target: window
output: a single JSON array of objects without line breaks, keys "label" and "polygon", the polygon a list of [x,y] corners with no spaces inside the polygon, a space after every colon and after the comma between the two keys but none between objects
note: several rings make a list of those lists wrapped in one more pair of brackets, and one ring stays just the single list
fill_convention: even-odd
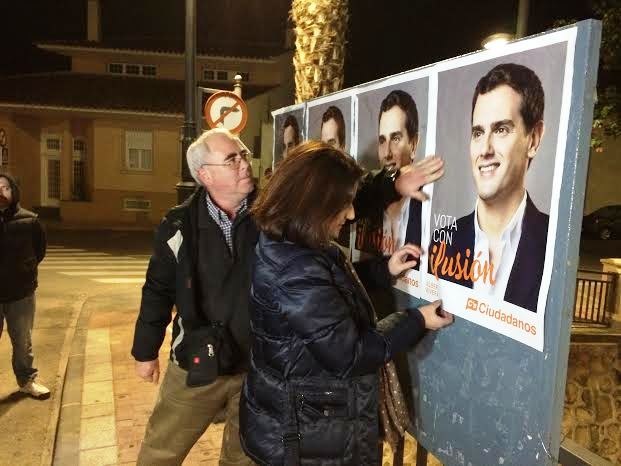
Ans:
[{"label": "window", "polygon": [[127,64],[129,65],[125,65],[125,72],[126,74],[139,75],[141,70],[141,69],[140,65],[133,65]]},{"label": "window", "polygon": [[125,168],[130,170],[147,171],[152,171],[153,166],[152,145],[152,132],[132,131],[125,131],[125,137],[126,149]]},{"label": "window", "polygon": [[203,71],[203,79],[209,81],[228,81],[230,76],[234,76],[235,72],[228,70],[218,70],[214,69],[204,68]]},{"label": "window", "polygon": [[73,140],[72,169],[72,200],[85,200],[86,196],[85,183],[86,147],[85,140],[77,138]]},{"label": "window", "polygon": [[142,74],[146,76],[155,76],[156,74],[156,67],[153,65],[143,65],[142,68]]},{"label": "window", "polygon": [[42,134],[42,150],[41,154],[43,159],[42,170],[42,201],[44,205],[57,206],[60,199],[61,185],[61,163],[60,158],[62,146],[61,136],[49,134]]},{"label": "window", "polygon": [[49,138],[46,138],[46,147],[49,153],[50,152],[60,152],[61,147],[61,143],[60,138],[51,137],[47,137]]},{"label": "window", "polygon": [[151,202],[150,200],[134,198],[123,198],[123,210],[128,211],[149,211],[151,208]]},{"label": "window", "polygon": [[114,74],[118,74],[150,76],[156,76],[157,72],[157,67],[154,65],[132,64],[116,63],[109,63],[108,66],[108,72]]}]

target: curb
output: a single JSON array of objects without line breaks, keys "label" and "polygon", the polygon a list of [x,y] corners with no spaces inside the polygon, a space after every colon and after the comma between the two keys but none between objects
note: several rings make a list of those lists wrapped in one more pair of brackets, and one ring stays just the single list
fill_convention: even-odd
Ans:
[{"label": "curb", "polygon": [[58,369],[56,377],[58,382],[56,388],[52,394],[51,399],[53,406],[43,445],[40,466],[51,466],[53,463],[56,437],[60,415],[66,374],[70,352],[77,326],[78,321],[88,297],[86,294],[79,296],[72,307],[72,315],[69,327],[65,335],[65,338],[61,350]]}]

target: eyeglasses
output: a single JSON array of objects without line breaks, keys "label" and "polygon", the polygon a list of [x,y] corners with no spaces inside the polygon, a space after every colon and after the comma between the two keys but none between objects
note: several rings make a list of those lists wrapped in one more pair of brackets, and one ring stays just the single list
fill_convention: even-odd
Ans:
[{"label": "eyeglasses", "polygon": [[252,155],[249,151],[244,151],[236,153],[232,153],[226,156],[224,163],[204,163],[200,165],[200,169],[204,166],[226,166],[234,169],[238,169],[243,161],[247,162]]}]

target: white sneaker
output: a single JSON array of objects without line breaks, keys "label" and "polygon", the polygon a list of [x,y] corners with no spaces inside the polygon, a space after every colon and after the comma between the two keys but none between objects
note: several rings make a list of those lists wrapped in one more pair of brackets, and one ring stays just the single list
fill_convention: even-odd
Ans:
[{"label": "white sneaker", "polygon": [[29,381],[28,383],[23,386],[19,389],[20,392],[28,394],[33,397],[38,398],[44,398],[50,396],[50,390],[46,387],[40,384],[33,381]]}]

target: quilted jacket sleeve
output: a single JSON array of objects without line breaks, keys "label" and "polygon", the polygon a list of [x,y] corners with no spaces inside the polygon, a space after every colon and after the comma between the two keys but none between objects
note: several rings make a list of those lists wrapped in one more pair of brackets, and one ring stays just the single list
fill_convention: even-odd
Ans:
[{"label": "quilted jacket sleeve", "polygon": [[157,229],[154,245],[154,251],[150,259],[146,275],[146,280],[142,290],[142,297],[140,311],[137,319],[132,350],[132,356],[139,361],[149,361],[157,359],[159,350],[164,340],[166,327],[170,323],[172,316],[172,308],[175,302],[176,260],[167,242],[172,235],[168,222],[165,218]]},{"label": "quilted jacket sleeve", "polygon": [[354,308],[356,300],[351,298],[351,291],[334,283],[330,272],[329,265],[315,256],[307,256],[298,259],[283,270],[282,278],[279,284],[281,309],[293,331],[301,339],[317,361],[327,370],[338,376],[359,375],[371,373],[377,370],[397,352],[403,350],[417,342],[422,336],[424,329],[422,317],[417,310],[394,313],[379,323],[377,328],[359,328],[353,317],[358,311]]}]

